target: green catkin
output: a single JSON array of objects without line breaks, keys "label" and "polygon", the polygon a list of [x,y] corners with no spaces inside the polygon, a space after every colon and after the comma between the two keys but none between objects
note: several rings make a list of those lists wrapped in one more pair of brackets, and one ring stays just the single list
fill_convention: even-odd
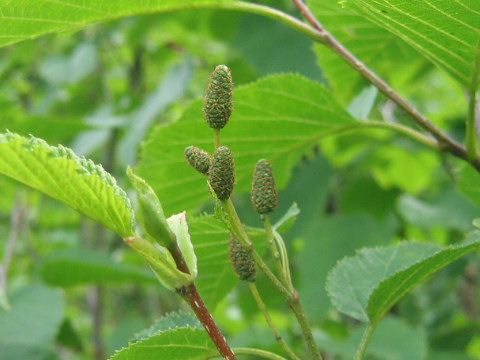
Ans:
[{"label": "green catkin", "polygon": [[232,92],[233,88],[233,82],[230,69],[224,65],[218,65],[212,73],[206,93],[204,107],[205,118],[211,128],[220,129],[226,125],[230,117],[233,110]]},{"label": "green catkin", "polygon": [[276,208],[278,200],[278,193],[272,166],[268,160],[264,159],[260,159],[256,165],[253,178],[251,198],[253,205],[258,213],[265,214],[272,212]]},{"label": "green catkin", "polygon": [[213,155],[213,157],[208,174],[208,180],[218,199],[224,201],[228,199],[232,193],[235,181],[235,175],[233,155],[230,149],[226,146],[219,146]]},{"label": "green catkin", "polygon": [[202,149],[195,146],[188,146],[184,151],[184,156],[190,165],[194,168],[199,172],[206,175],[209,170],[211,162],[211,157],[208,152]]},{"label": "green catkin", "polygon": [[256,276],[256,265],[255,261],[252,257],[241,245],[237,239],[230,233],[229,244],[229,252],[233,268],[238,277],[242,280],[253,282]]}]

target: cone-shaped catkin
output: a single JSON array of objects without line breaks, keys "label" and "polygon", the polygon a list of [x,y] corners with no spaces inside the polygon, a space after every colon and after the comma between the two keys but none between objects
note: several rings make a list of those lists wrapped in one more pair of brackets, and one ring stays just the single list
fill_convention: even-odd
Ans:
[{"label": "cone-shaped catkin", "polygon": [[233,88],[233,82],[230,69],[224,65],[218,65],[212,73],[206,93],[204,107],[205,118],[211,128],[220,129],[224,127],[228,121],[233,110],[232,92]]},{"label": "cone-shaped catkin", "polygon": [[229,252],[233,268],[238,277],[242,280],[253,282],[256,276],[256,265],[255,261],[252,257],[241,245],[235,238],[232,234],[230,234],[229,245]]},{"label": "cone-shaped catkin", "polygon": [[235,175],[233,155],[230,149],[225,146],[219,146],[213,155],[213,157],[208,174],[208,180],[218,199],[224,201],[228,199],[232,193],[235,181]]},{"label": "cone-shaped catkin", "polygon": [[257,163],[255,168],[252,186],[252,192],[251,196],[252,202],[257,212],[261,214],[266,214],[271,212],[276,208],[278,200],[278,193],[272,167],[269,161],[265,159],[260,159]]},{"label": "cone-shaped catkin", "polygon": [[189,164],[199,172],[203,174],[207,174],[210,168],[211,158],[207,151],[204,150],[195,146],[190,146],[184,149],[184,155]]}]

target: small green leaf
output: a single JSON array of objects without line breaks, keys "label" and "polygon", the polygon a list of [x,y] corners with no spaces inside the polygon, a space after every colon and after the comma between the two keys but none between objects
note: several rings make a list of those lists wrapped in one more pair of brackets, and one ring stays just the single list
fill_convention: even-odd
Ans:
[{"label": "small green leaf", "polygon": [[136,192],[138,201],[142,214],[142,221],[146,231],[160,245],[167,248],[172,248],[174,245],[174,234],[167,223],[162,206],[158,198],[152,188],[148,185],[146,181],[134,174],[132,167],[127,167],[127,174]]},{"label": "small green leaf", "polygon": [[480,248],[480,231],[471,234],[466,241],[456,246],[442,247],[429,243],[407,242],[385,248],[361,249],[356,256],[343,259],[330,273],[327,280],[327,290],[335,307],[342,312],[361,321],[377,324],[388,310],[404,295],[415,286],[440,269],[462,256]]},{"label": "small green leaf", "polygon": [[123,237],[134,235],[134,215],[130,202],[125,193],[116,183],[115,179],[100,166],[87,159],[76,156],[71,150],[60,145],[56,147],[49,145],[42,140],[33,137],[27,138],[11,133],[0,133],[0,173],[19,181],[60,201],[98,222]]},{"label": "small green leaf", "polygon": [[289,231],[288,230],[293,226],[295,221],[297,217],[300,213],[300,209],[299,209],[297,204],[293,203],[284,215],[272,226],[274,230],[275,230],[280,233],[284,233]]},{"label": "small green leaf", "polygon": [[182,213],[174,215],[167,219],[167,222],[172,232],[175,234],[178,246],[179,247],[184,258],[193,280],[197,277],[197,260],[191,240],[186,219],[186,213],[182,211]]},{"label": "small green leaf", "polygon": [[51,285],[64,287],[87,284],[105,284],[125,282],[156,282],[155,277],[140,268],[118,262],[109,256],[102,253],[84,250],[69,250],[65,251],[59,251],[50,253],[40,261],[40,273],[44,281]]},{"label": "small green leaf", "polygon": [[183,327],[161,331],[147,338],[131,344],[127,347],[122,349],[112,356],[109,360],[157,360],[161,359],[176,360],[182,360],[205,359],[214,358],[218,352],[205,330],[197,328]]}]

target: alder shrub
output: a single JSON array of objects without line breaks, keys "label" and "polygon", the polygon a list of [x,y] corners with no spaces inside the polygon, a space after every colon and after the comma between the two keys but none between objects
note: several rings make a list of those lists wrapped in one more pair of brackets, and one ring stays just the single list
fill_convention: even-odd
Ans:
[{"label": "alder shrub", "polygon": [[[0,5],[0,45],[13,56],[0,65],[6,79],[0,103],[3,122],[0,135],[2,262],[0,269],[0,360],[108,358],[114,360],[187,359],[400,359],[451,360],[479,359],[477,251],[480,247],[480,212],[477,91],[480,65],[480,3],[466,0],[444,1],[411,0],[277,1],[269,5],[237,0],[90,1],[35,1],[6,2]],[[191,93],[204,95],[191,101],[186,91],[193,67],[202,69]],[[148,73],[147,66],[168,74],[148,97],[144,90],[158,83]],[[71,55],[47,55],[43,41],[66,47]],[[155,54],[153,41],[162,41],[175,55]],[[18,64],[34,62],[28,76],[15,72]],[[124,51],[134,55],[128,70],[121,64]],[[15,43],[47,34],[61,34],[58,38],[40,37],[38,42]],[[82,218],[64,208],[57,209],[59,201],[79,212]],[[282,71],[295,63],[302,74]],[[37,60],[29,50],[39,47],[43,53]],[[318,64],[309,59],[312,43]],[[115,25],[90,26],[116,19]],[[88,310],[80,304],[86,293]],[[53,205],[38,192],[56,200]],[[171,28],[173,41],[164,33]],[[75,121],[61,120],[74,114]]]}]

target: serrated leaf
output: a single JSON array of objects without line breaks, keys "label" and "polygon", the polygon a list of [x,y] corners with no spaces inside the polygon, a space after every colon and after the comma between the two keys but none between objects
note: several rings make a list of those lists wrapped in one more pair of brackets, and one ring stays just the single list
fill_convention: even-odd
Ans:
[{"label": "serrated leaf", "polygon": [[19,181],[60,201],[98,222],[123,237],[131,236],[134,232],[134,215],[130,202],[125,193],[116,183],[115,179],[100,166],[95,164],[90,160],[76,156],[71,150],[62,146],[52,147],[42,140],[33,137],[27,138],[11,133],[0,134],[0,173]]},{"label": "serrated leaf", "polygon": [[177,360],[188,360],[212,358],[219,354],[205,330],[196,328],[183,327],[165,331],[161,331],[154,335],[146,339],[134,343],[119,351],[110,358],[110,360],[156,360],[160,359]]},{"label": "serrated leaf", "polygon": [[[229,258],[228,249],[229,232],[221,221],[216,219],[212,216],[203,216],[196,219],[189,220],[190,233],[192,241],[198,261],[198,276],[195,282],[203,299],[207,306],[212,312],[215,307],[240,281],[235,275]],[[263,238],[258,236],[260,231],[248,231],[257,250],[261,253],[266,249],[267,245]]]},{"label": "serrated leaf", "polygon": [[[413,49],[401,39],[387,31],[373,22],[357,13],[354,9],[344,7],[339,1],[323,0],[310,0],[309,5],[314,13],[326,28],[337,38],[358,58],[389,81],[396,72],[402,73],[402,81],[407,81],[415,76],[415,69],[426,61]],[[368,82],[355,70],[330,49],[320,44],[314,46],[323,70],[338,99],[349,100],[364,87],[369,86]],[[392,66],[396,71],[392,73]]]},{"label": "serrated leaf", "polygon": [[158,320],[150,327],[146,329],[135,335],[133,341],[139,341],[147,338],[159,332],[180,327],[202,328],[201,324],[197,317],[193,313],[177,312],[172,312],[163,317]]},{"label": "serrated leaf", "polygon": [[[308,152],[322,137],[348,127],[356,125],[356,121],[336,102],[327,88],[320,84],[298,75],[285,74],[266,77],[254,83],[236,88],[233,95],[235,107],[229,123],[222,131],[222,143],[230,147],[234,154],[236,174],[236,185],[234,191],[246,191],[250,189],[250,184],[255,164],[261,158],[267,158],[272,164],[275,171],[277,185],[281,188],[287,184],[293,167],[301,156]],[[193,102],[176,122],[158,127],[147,140],[142,149],[138,172],[152,186],[159,197],[167,213],[179,212],[185,209],[195,209],[209,196],[205,178],[191,169],[183,157],[184,149],[188,146],[195,145],[213,153],[213,133],[203,119],[203,101],[200,99]]]},{"label": "serrated leaf", "polygon": [[113,2],[109,0],[86,0],[79,3],[75,0],[65,0],[61,1],[41,0],[32,1],[28,0],[20,0],[13,2],[3,2],[0,6],[0,46],[1,46],[36,37],[47,33],[76,31],[92,23],[102,22],[128,16],[150,13],[195,8],[202,6],[219,6],[223,4],[234,3],[236,0],[159,0],[135,2],[127,0],[118,0]]},{"label": "serrated leaf", "polygon": [[474,73],[474,65],[480,55],[480,49],[477,45],[479,40],[480,16],[480,3],[475,1],[413,0],[409,1],[399,0],[347,0],[343,2],[347,8],[353,9],[370,21],[378,25],[405,41],[433,63],[445,70],[463,86],[469,89]]},{"label": "serrated leaf", "polygon": [[157,281],[151,273],[147,272],[143,269],[122,263],[116,261],[109,256],[105,254],[97,252],[84,250],[69,250],[50,253],[40,261],[40,273],[44,281],[50,285],[57,286],[66,287],[85,284],[105,284],[127,282],[145,282],[156,283]]},{"label": "serrated leaf", "polygon": [[462,256],[480,248],[480,232],[472,234],[464,243],[454,246],[442,247],[429,243],[407,242],[385,248],[361,249],[356,256],[346,258],[339,262],[329,275],[327,281],[327,290],[335,307],[342,312],[361,321],[377,324],[388,310],[404,295],[411,289],[432,274]]}]

